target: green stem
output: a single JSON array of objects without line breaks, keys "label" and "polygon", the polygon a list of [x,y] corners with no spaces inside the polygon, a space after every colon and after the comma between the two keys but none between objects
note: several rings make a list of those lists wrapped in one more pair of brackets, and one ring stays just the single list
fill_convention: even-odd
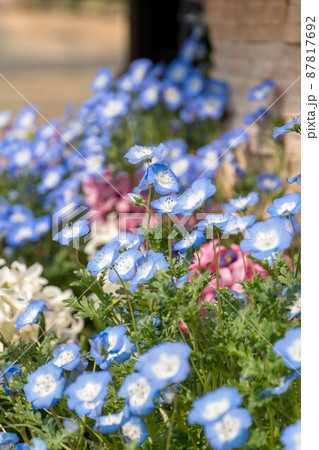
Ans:
[{"label": "green stem", "polygon": [[168,431],[168,435],[166,443],[165,450],[169,450],[171,440],[175,417],[177,412],[177,404],[178,398],[176,392],[175,395],[173,409],[172,415],[171,417],[170,426]]}]

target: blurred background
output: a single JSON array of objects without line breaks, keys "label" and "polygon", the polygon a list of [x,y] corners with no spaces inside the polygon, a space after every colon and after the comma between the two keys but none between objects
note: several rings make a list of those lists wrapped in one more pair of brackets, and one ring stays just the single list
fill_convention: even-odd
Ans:
[{"label": "blurred background", "polygon": [[[208,28],[208,38],[211,45],[212,75],[229,83],[229,115],[234,123],[240,123],[247,108],[247,90],[265,79],[274,79],[277,85],[276,92],[277,97],[287,89],[287,93],[275,104],[274,111],[288,120],[299,114],[300,96],[300,34],[300,0],[95,0],[0,0],[0,72],[46,117],[62,116],[67,103],[73,103],[78,107],[89,95],[89,86],[98,67],[108,66],[118,75],[125,70],[130,60],[140,57],[169,61],[176,55],[178,46],[188,32],[181,17],[193,12],[201,12],[203,20]],[[0,78],[0,110],[9,108],[15,112],[26,102]],[[299,164],[299,141],[293,133],[287,136],[290,155],[295,164]]]}]

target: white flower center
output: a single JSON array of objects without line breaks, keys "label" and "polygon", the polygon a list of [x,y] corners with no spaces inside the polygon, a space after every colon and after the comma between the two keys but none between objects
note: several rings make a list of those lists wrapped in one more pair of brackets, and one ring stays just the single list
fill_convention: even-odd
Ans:
[{"label": "white flower center", "polygon": [[162,210],[166,211],[167,212],[171,212],[176,204],[178,202],[175,199],[171,198],[165,198],[164,202],[162,202],[161,206]]},{"label": "white flower center", "polygon": [[156,101],[158,97],[158,91],[155,87],[151,87],[146,90],[145,94],[149,101]]},{"label": "white flower center", "polygon": [[276,231],[274,230],[268,230],[270,231],[263,232],[259,232],[257,235],[255,239],[255,248],[261,251],[267,251],[277,247],[279,243],[279,237]]},{"label": "white flower center", "polygon": [[112,255],[111,253],[107,253],[103,252],[97,258],[97,263],[98,267],[104,267],[110,264],[112,260]]},{"label": "white flower center", "polygon": [[74,354],[70,351],[63,351],[59,356],[57,360],[53,363],[58,367],[60,367],[74,360]]},{"label": "white flower center", "polygon": [[27,228],[23,228],[19,229],[19,230],[16,235],[16,239],[18,242],[23,240],[26,239],[30,238],[32,235],[32,231],[31,229],[26,227]]},{"label": "white flower center", "polygon": [[26,149],[22,151],[18,153],[17,152],[16,159],[17,157],[16,162],[19,167],[23,166],[31,161],[31,154],[29,150],[27,149]]},{"label": "white flower center", "polygon": [[204,419],[205,419],[209,421],[213,421],[223,414],[229,409],[230,405],[229,401],[226,399],[222,399],[218,401],[212,401],[207,404],[204,411],[202,415]]},{"label": "white flower center", "polygon": [[230,203],[234,206],[238,208],[242,208],[245,207],[249,200],[250,199],[244,198],[241,198],[237,199],[233,199]]},{"label": "white flower center", "polygon": [[25,323],[29,323],[33,321],[36,317],[38,313],[38,310],[33,308],[25,312],[23,318],[24,316],[24,321]]},{"label": "white flower center", "polygon": [[300,433],[298,434],[294,437],[295,449],[296,450],[301,450],[301,435]]},{"label": "white flower center", "polygon": [[57,383],[53,376],[54,375],[48,374],[44,375],[44,374],[38,376],[34,387],[34,392],[41,397],[43,397],[47,396],[53,392],[56,388]]},{"label": "white flower center", "polygon": [[187,196],[185,207],[186,210],[192,209],[203,202],[205,198],[205,192],[204,190],[200,190],[196,192],[191,192],[186,194]]},{"label": "white flower center", "polygon": [[168,378],[175,376],[178,372],[180,367],[180,359],[178,355],[171,355],[166,353],[162,353],[159,357],[157,363],[151,367],[151,371],[155,374],[157,378],[163,379]]},{"label": "white flower center", "polygon": [[130,421],[128,422],[127,422],[123,425],[122,430],[123,434],[131,440],[134,441],[139,441],[139,440],[141,436],[141,431],[139,427],[135,425],[133,425]]},{"label": "white flower center", "polygon": [[287,348],[287,352],[291,359],[297,362],[300,362],[301,358],[301,341],[300,339],[297,339]]},{"label": "white flower center", "polygon": [[99,88],[103,88],[107,80],[107,76],[105,74],[101,74],[95,79],[94,83],[95,87],[99,89]]},{"label": "white flower center", "polygon": [[87,382],[83,388],[77,391],[77,398],[85,402],[92,402],[97,396],[100,392],[102,387],[102,383],[99,383]]},{"label": "white flower center", "polygon": [[134,154],[136,158],[141,158],[152,155],[152,149],[147,147],[143,147],[140,149],[138,149],[134,151]]},{"label": "white flower center", "polygon": [[296,204],[297,203],[293,201],[291,202],[286,201],[288,202],[285,202],[279,207],[277,211],[279,215],[285,214],[289,214],[289,212],[293,210],[295,208]]},{"label": "white flower center", "polygon": [[172,183],[172,175],[170,171],[166,170],[164,170],[155,175],[155,178],[158,183],[159,184],[164,187],[171,187]]},{"label": "white flower center", "polygon": [[119,100],[110,100],[107,104],[103,109],[103,114],[108,117],[113,117],[117,115],[121,112],[122,108],[122,102]]},{"label": "white flower center", "polygon": [[177,177],[181,176],[187,170],[189,166],[189,163],[187,159],[180,159],[169,166],[171,167],[171,168],[174,173]]},{"label": "white flower center", "polygon": [[130,384],[128,387],[129,401],[131,406],[138,406],[143,405],[149,396],[151,389],[147,379],[142,377],[135,382]]},{"label": "white flower center", "polygon": [[219,106],[219,102],[218,101],[214,99],[209,99],[211,100],[206,101],[203,106],[203,111],[208,114],[210,113],[214,113]]},{"label": "white flower center", "polygon": [[54,187],[59,180],[59,174],[56,172],[50,172],[48,176],[45,179],[44,183],[47,188]]},{"label": "white flower center", "polygon": [[80,232],[81,227],[79,225],[75,225],[71,227],[69,227],[64,229],[63,232],[64,237],[68,238],[71,237],[77,237]]},{"label": "white flower center", "polygon": [[120,259],[116,264],[117,267],[116,268],[117,272],[121,275],[124,275],[133,267],[134,263],[134,258],[131,256],[121,257]]},{"label": "white flower center", "polygon": [[277,184],[278,183],[274,180],[267,178],[262,181],[262,182],[265,187],[270,190],[275,188]]},{"label": "white flower center", "polygon": [[116,424],[120,424],[120,423],[122,420],[123,416],[123,412],[122,412],[118,414],[111,414],[100,419],[100,422],[102,426],[107,426]]},{"label": "white flower center", "polygon": [[219,435],[219,438],[221,442],[225,442],[233,440],[237,436],[240,429],[240,421],[239,419],[234,417],[229,414],[226,414],[220,421],[215,424],[214,428]]},{"label": "white flower center", "polygon": [[174,102],[178,101],[179,97],[178,91],[174,88],[172,87],[165,89],[164,95],[167,101],[170,102]]}]

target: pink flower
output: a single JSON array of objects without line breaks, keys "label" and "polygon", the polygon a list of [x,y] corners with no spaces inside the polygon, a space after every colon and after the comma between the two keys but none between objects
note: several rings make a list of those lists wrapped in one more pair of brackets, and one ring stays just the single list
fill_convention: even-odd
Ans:
[{"label": "pink flower", "polygon": [[[226,286],[237,292],[242,292],[243,288],[237,281],[242,280],[242,281],[253,278],[254,274],[260,273],[263,278],[268,274],[258,263],[253,262],[247,258],[247,254],[242,253],[239,246],[232,243],[229,249],[222,245],[218,248],[218,241],[214,240],[217,262],[220,257],[219,270],[219,287],[222,288]],[[199,274],[199,267],[205,269],[209,269],[212,273],[216,273],[216,268],[213,242],[211,241],[203,245],[202,244],[199,254],[199,258],[195,255],[193,264],[190,267],[191,272]],[[203,294],[203,298],[199,299],[200,302],[205,301],[211,301],[214,296],[214,288],[217,288],[216,276],[204,290]]]},{"label": "pink flower", "polygon": [[128,193],[132,192],[134,186],[135,186],[127,173],[123,172],[114,176],[109,170],[105,170],[104,174],[104,179],[95,175],[83,182],[83,190],[85,195],[84,199],[91,209],[97,212],[95,219],[103,223],[108,221],[108,215],[112,213],[116,213],[116,218],[119,222],[120,231],[128,231],[136,229],[141,223],[142,219],[132,218],[130,213],[136,213],[145,212],[144,208],[133,205],[127,195]]}]

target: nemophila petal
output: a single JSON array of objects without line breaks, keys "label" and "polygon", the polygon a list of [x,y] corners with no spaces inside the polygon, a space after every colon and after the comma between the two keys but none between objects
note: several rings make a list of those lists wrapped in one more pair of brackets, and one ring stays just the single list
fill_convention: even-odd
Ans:
[{"label": "nemophila petal", "polygon": [[199,222],[194,226],[202,231],[208,228],[213,229],[214,227],[221,228],[226,225],[230,217],[230,213],[223,214],[218,213],[214,214],[211,214],[207,215],[205,219]]},{"label": "nemophila petal", "polygon": [[241,211],[243,210],[248,206],[255,205],[258,201],[259,193],[254,192],[250,192],[247,196],[243,197],[235,198],[229,200],[229,203],[231,207],[231,211],[226,209],[227,212]]},{"label": "nemophila petal", "polygon": [[65,393],[68,397],[67,405],[71,409],[75,409],[78,416],[81,417],[86,414],[90,417],[96,417],[100,414],[108,389],[107,385],[112,378],[109,372],[105,371],[100,372],[90,372],[79,375],[76,380],[66,388]]},{"label": "nemophila petal", "polygon": [[8,218],[12,224],[20,224],[31,221],[34,217],[32,211],[24,205],[22,204],[17,204],[9,208]]},{"label": "nemophila petal", "polygon": [[243,233],[245,230],[253,225],[256,219],[256,216],[252,215],[240,216],[236,216],[230,215],[229,219],[228,219],[227,223],[222,226],[222,230],[224,234],[235,235],[241,233]]},{"label": "nemophila petal", "polygon": [[81,354],[79,353],[81,349],[76,343],[72,342],[67,344],[61,344],[56,347],[53,352],[54,359],[50,362],[56,366],[62,368],[65,370],[71,371],[75,369],[79,365],[80,361]]},{"label": "nemophila petal", "polygon": [[188,145],[187,144],[184,140],[180,139],[171,139],[163,142],[166,148],[166,150],[164,154],[164,156],[170,159],[177,159],[186,154],[187,149]]},{"label": "nemophila petal", "polygon": [[188,416],[188,422],[191,424],[196,423],[205,425],[220,419],[225,414],[232,409],[241,405],[242,399],[236,388],[222,387],[210,392],[195,400]]},{"label": "nemophila petal", "polygon": [[301,173],[298,174],[293,177],[287,177],[287,182],[290,184],[296,183],[300,185],[301,185]]},{"label": "nemophila petal", "polygon": [[[128,346],[126,342],[125,344],[124,338],[127,331],[126,327],[123,325],[119,325],[114,327],[108,327],[104,330],[93,337],[93,339],[88,339],[91,347],[90,352],[90,356],[95,359],[100,368],[104,370],[110,366],[110,362],[120,353],[122,352],[128,351]],[[111,357],[109,358],[110,353]]]},{"label": "nemophila petal", "polygon": [[80,237],[86,235],[90,232],[89,225],[90,222],[87,220],[79,220],[75,222],[71,225],[72,226],[63,229],[54,236],[53,240],[59,241],[61,245],[66,245],[71,241]]},{"label": "nemophila petal", "polygon": [[258,85],[250,89],[249,92],[248,101],[262,101],[266,99],[271,91],[275,86],[275,82],[272,80],[266,80],[264,81]]},{"label": "nemophila petal", "polygon": [[270,218],[263,222],[256,223],[247,230],[245,231],[244,240],[241,241],[240,246],[243,253],[251,252],[252,256],[259,259],[264,259],[290,246],[292,238],[292,236],[286,229],[285,224],[281,219],[275,218]]},{"label": "nemophila petal", "polygon": [[300,420],[295,423],[296,424],[290,425],[284,429],[279,439],[281,443],[284,447],[284,450],[301,450],[301,420]]},{"label": "nemophila petal", "polygon": [[202,231],[198,230],[194,230],[192,233],[186,236],[181,240],[174,245],[174,250],[177,251],[184,252],[191,248],[194,248],[200,246],[204,241],[205,243],[205,237]]},{"label": "nemophila petal", "polygon": [[190,64],[180,59],[176,58],[169,64],[165,72],[166,77],[170,80],[175,83],[183,83],[190,69]]},{"label": "nemophila petal", "polygon": [[35,231],[35,222],[33,219],[29,221],[24,223],[15,224],[8,228],[8,233],[6,239],[7,244],[14,248],[19,248],[23,247],[30,241],[36,240],[38,236]]},{"label": "nemophila petal", "polygon": [[135,60],[130,64],[129,68],[129,72],[133,80],[134,84],[135,87],[138,88],[147,75],[149,71],[153,65],[152,61],[146,58],[140,58]]},{"label": "nemophila petal", "polygon": [[145,109],[149,109],[156,105],[158,103],[160,96],[161,84],[156,80],[146,80],[142,84],[139,91],[138,96],[138,102],[141,107]]},{"label": "nemophila petal", "polygon": [[216,188],[208,179],[203,178],[194,182],[189,189],[184,192],[178,199],[177,203],[172,212],[174,214],[190,214],[196,209],[202,206],[203,202],[210,197],[216,192]]},{"label": "nemophila petal", "polygon": [[189,278],[191,275],[191,273],[188,273],[184,275],[177,279],[174,283],[177,289],[182,289],[185,283]]},{"label": "nemophila petal", "polygon": [[173,209],[177,203],[178,197],[171,195],[167,195],[169,196],[164,196],[152,201],[150,205],[155,209],[156,213],[167,213],[167,214],[171,213]]},{"label": "nemophila petal", "polygon": [[34,127],[36,122],[37,115],[37,111],[36,107],[32,106],[25,106],[20,109],[15,119],[13,124],[14,128],[25,129],[30,129]]},{"label": "nemophila petal", "polygon": [[243,122],[246,125],[250,125],[258,121],[260,121],[267,117],[267,109],[263,107],[259,107],[261,108],[258,108],[254,111],[247,112],[245,115]]},{"label": "nemophila petal", "polygon": [[277,174],[269,173],[263,172],[265,173],[259,174],[261,175],[256,176],[257,187],[263,191],[269,191],[269,192],[277,190],[281,185],[282,184],[280,179],[278,175]]},{"label": "nemophila petal", "polygon": [[113,433],[115,431],[120,427],[126,422],[128,421],[131,415],[128,405],[125,405],[122,411],[118,413],[110,414],[98,417],[94,426],[94,430],[103,434],[109,433]]},{"label": "nemophila petal", "polygon": [[87,270],[92,272],[92,275],[95,276],[101,271],[111,266],[118,256],[117,248],[118,249],[120,245],[119,241],[115,241],[105,245],[102,249],[97,251],[89,262],[87,266]]},{"label": "nemophila petal", "polygon": [[285,337],[275,342],[274,346],[274,351],[282,357],[284,363],[288,368],[296,370],[301,367],[301,328],[297,327],[287,331]]},{"label": "nemophila petal", "polygon": [[[122,340],[123,344],[121,348],[117,351],[113,351],[109,353],[108,353],[106,361],[107,361],[107,368],[108,366],[109,368],[113,361],[119,364],[122,363],[131,358],[132,354],[132,351],[136,353],[136,347],[134,343],[130,342],[129,338],[125,335],[124,335]],[[102,368],[102,365],[99,366]]]},{"label": "nemophila petal", "polygon": [[176,383],[185,380],[189,374],[190,368],[188,359],[190,354],[190,347],[186,344],[178,342],[174,343],[163,343],[157,346],[152,347],[147,353],[142,355],[139,360],[135,365],[136,369],[142,374],[146,376],[156,387],[161,388],[170,383]]},{"label": "nemophila petal", "polygon": [[288,133],[293,129],[294,129],[295,125],[301,126],[301,114],[294,119],[283,126],[281,127],[275,127],[273,133],[273,139],[276,139],[278,136],[287,134]]},{"label": "nemophila petal", "polygon": [[126,114],[130,98],[127,93],[123,92],[109,92],[104,95],[99,105],[99,119],[101,122],[101,124],[108,123],[108,121],[111,121]]},{"label": "nemophila petal", "polygon": [[20,441],[19,440],[18,436],[14,433],[6,432],[0,432],[0,449],[4,449],[5,450],[9,449],[14,448],[15,444]]},{"label": "nemophila petal", "polygon": [[212,447],[217,450],[227,450],[231,448],[238,448],[245,444],[248,439],[249,435],[247,430],[253,422],[250,414],[246,409],[240,408],[234,408],[223,415],[221,419],[212,423],[206,425],[204,429],[206,435]]},{"label": "nemophila petal", "polygon": [[116,260],[109,273],[109,280],[113,283],[119,280],[119,276],[122,281],[128,281],[132,279],[135,273],[136,266],[138,259],[142,256],[142,252],[134,248],[131,249],[126,251],[120,254],[120,255]]},{"label": "nemophila petal", "polygon": [[267,208],[266,212],[274,217],[286,216],[299,213],[301,212],[301,195],[298,193],[289,193],[284,196],[280,198],[275,199],[272,205]]},{"label": "nemophila petal", "polygon": [[36,240],[48,233],[51,229],[51,217],[48,213],[47,215],[42,216],[34,220],[35,232],[35,234]]},{"label": "nemophila petal", "polygon": [[151,159],[155,156],[159,156],[163,153],[164,149],[164,145],[160,144],[159,146],[145,146],[135,145],[132,147],[130,149],[124,156],[132,164],[137,164],[145,160],[147,160]]},{"label": "nemophila petal", "polygon": [[269,396],[270,395],[279,395],[285,392],[293,381],[296,378],[300,377],[300,373],[296,372],[290,374],[285,377],[282,377],[279,381],[278,386],[274,388],[267,388],[263,390],[260,394],[261,395]]},{"label": "nemophila petal", "polygon": [[186,96],[192,97],[195,96],[199,95],[203,90],[205,86],[205,80],[201,73],[197,70],[193,68],[188,74],[183,84],[183,90]]},{"label": "nemophila petal", "polygon": [[[17,450],[47,450],[47,446],[45,442],[41,439],[37,438],[33,438],[33,445],[28,445],[23,443],[17,444],[18,445],[14,448]],[[2,448],[0,443],[0,449]]]},{"label": "nemophila petal", "polygon": [[225,142],[226,146],[229,148],[235,148],[249,141],[250,137],[248,133],[242,128],[236,128],[234,129],[229,131],[223,134],[221,138],[221,140]]},{"label": "nemophila petal", "polygon": [[146,180],[153,184],[155,191],[162,195],[165,195],[171,193],[179,194],[181,189],[179,182],[177,178],[173,172],[166,166],[162,164],[153,164],[147,168]]},{"label": "nemophila petal", "polygon": [[136,234],[128,232],[121,232],[118,237],[114,239],[115,242],[119,242],[121,248],[126,248],[127,250],[138,247],[142,244],[144,240],[144,236],[141,234]]},{"label": "nemophila petal", "polygon": [[219,95],[210,93],[206,93],[205,95],[202,94],[194,99],[196,107],[196,113],[199,118],[203,120],[208,119],[220,119],[224,112],[225,106],[227,102],[227,99],[225,95]]},{"label": "nemophila petal", "polygon": [[140,417],[136,416],[133,416],[122,426],[121,433],[123,437],[126,442],[134,442],[137,447],[143,444],[149,436],[148,433],[147,427],[144,420]]},{"label": "nemophila petal", "polygon": [[147,252],[148,257],[154,262],[157,271],[167,270],[169,268],[169,264],[166,259],[164,255],[162,253],[158,253],[152,250],[151,250]]},{"label": "nemophila petal", "polygon": [[39,367],[35,372],[33,372],[27,376],[27,383],[24,387],[24,391],[28,402],[31,402],[34,409],[37,410],[41,408],[49,408],[50,405],[54,406],[57,402],[63,396],[66,380],[63,375],[62,369],[50,363]]},{"label": "nemophila petal", "polygon": [[93,92],[97,92],[106,91],[111,87],[114,81],[113,73],[112,72],[108,67],[103,67],[98,70],[92,83],[90,87]]},{"label": "nemophila petal", "polygon": [[22,364],[14,365],[14,363],[10,363],[9,365],[4,366],[0,368],[0,385],[3,383],[4,390],[6,395],[9,395],[9,388],[8,383],[9,385],[12,380],[14,375],[22,375],[22,371],[18,368],[22,366],[20,365]]},{"label": "nemophila petal", "polygon": [[176,396],[179,389],[179,386],[175,384],[174,385],[168,386],[162,389],[160,393],[160,396],[157,402],[157,403],[161,405],[163,404],[168,405],[172,405],[173,402],[175,397]]},{"label": "nemophila petal", "polygon": [[143,283],[152,278],[155,274],[157,270],[154,262],[151,258],[146,255],[139,259],[136,269],[136,272],[130,284],[130,290],[134,293],[139,283]]},{"label": "nemophila petal", "polygon": [[145,375],[138,373],[134,373],[129,375],[125,378],[124,382],[118,392],[118,396],[126,399],[128,405],[132,414],[139,415],[148,415],[154,408],[154,403],[153,399],[159,395],[159,390]]},{"label": "nemophila petal", "polygon": [[42,311],[44,307],[45,303],[45,299],[43,299],[36,301],[32,301],[26,308],[24,312],[19,315],[16,321],[16,327],[18,330],[23,327],[28,325],[32,325],[36,322],[38,317]]}]

